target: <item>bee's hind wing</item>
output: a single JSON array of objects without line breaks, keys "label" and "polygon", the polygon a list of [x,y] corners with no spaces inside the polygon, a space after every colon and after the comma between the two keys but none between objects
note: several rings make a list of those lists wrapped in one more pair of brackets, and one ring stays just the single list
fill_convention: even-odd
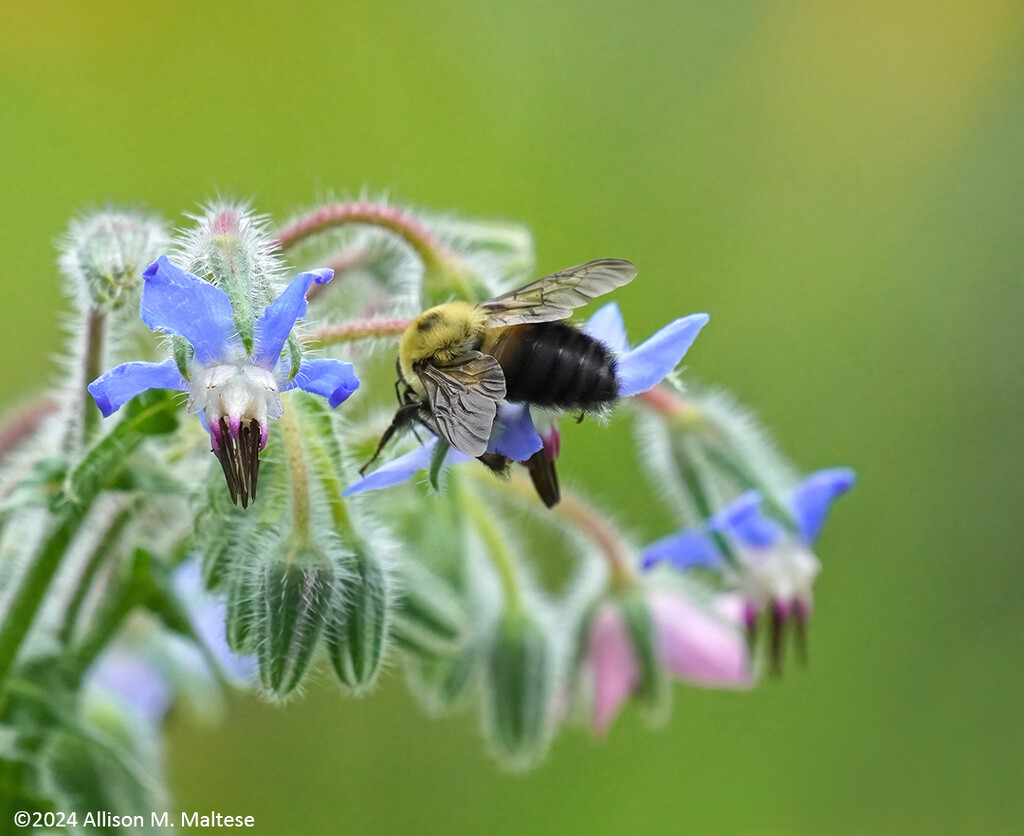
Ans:
[{"label": "bee's hind wing", "polygon": [[426,362],[415,368],[425,387],[434,423],[439,434],[455,448],[466,455],[476,457],[485,453],[496,414],[498,402],[504,398],[506,391],[504,374],[499,364],[492,356],[471,350],[450,364],[439,366]]},{"label": "bee's hind wing", "polygon": [[600,259],[564,270],[482,303],[478,306],[485,313],[487,327],[495,327],[556,321],[568,318],[573,310],[614,289],[630,282],[638,272],[635,265],[628,261],[617,259]]}]

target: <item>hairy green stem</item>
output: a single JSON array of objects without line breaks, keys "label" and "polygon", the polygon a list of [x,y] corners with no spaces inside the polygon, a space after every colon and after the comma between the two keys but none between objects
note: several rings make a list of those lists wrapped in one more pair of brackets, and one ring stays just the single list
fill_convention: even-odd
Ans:
[{"label": "hairy green stem", "polygon": [[107,319],[106,313],[95,308],[88,313],[86,339],[86,352],[81,396],[82,400],[82,438],[85,443],[90,439],[98,424],[100,413],[86,387],[102,374],[106,347]]},{"label": "hairy green stem", "polygon": [[[792,533],[797,533],[798,528],[790,510],[776,497],[774,492],[747,463],[746,458],[739,453],[723,429],[711,421],[708,415],[693,402],[678,395],[663,385],[659,385],[646,392],[637,395],[636,399],[678,426],[683,432],[700,437],[706,450],[708,459],[729,478],[735,482],[741,491],[753,489],[760,493],[765,503],[784,526]],[[709,503],[699,509],[706,519],[709,515]],[[701,495],[695,492],[694,498],[701,506]],[[684,479],[690,487],[691,481],[684,472]]]},{"label": "hairy green stem", "polygon": [[93,551],[88,557],[77,583],[72,597],[65,611],[63,623],[58,636],[60,642],[66,646],[70,643],[80,611],[95,578],[100,569],[106,562],[125,528],[137,511],[140,503],[136,501],[125,504],[116,512],[107,529]]},{"label": "hairy green stem", "polygon": [[[685,437],[677,440],[683,449],[675,451],[675,459],[684,483],[692,496],[702,519],[709,520],[715,512],[710,492],[696,461],[703,454],[694,439]],[[733,567],[739,563],[738,558],[729,541],[722,533],[716,530],[709,530],[709,535],[714,541],[720,552]]]},{"label": "hairy green stem", "polygon": [[354,525],[347,502],[342,495],[344,489],[325,445],[319,441],[315,433],[307,432],[305,436],[308,443],[307,448],[314,460],[315,468],[326,496],[329,502],[335,527],[341,533],[351,542],[356,543],[360,541],[359,534]]},{"label": "hairy green stem", "polygon": [[[467,510],[484,543],[486,550],[497,573],[506,596],[506,612],[512,614],[524,612],[522,596],[514,556],[509,548],[501,531],[494,521],[491,513],[478,498],[478,494],[459,485],[457,489],[457,502]],[[452,478],[451,484],[458,484],[458,478]]]},{"label": "hairy green stem", "polygon": [[309,471],[304,451],[302,433],[294,405],[286,405],[280,422],[282,427],[291,477],[294,529],[298,539],[310,539],[311,531],[311,500],[309,490]]},{"label": "hairy green stem", "polygon": [[102,603],[85,638],[72,652],[69,668],[80,675],[87,671],[101,651],[105,648],[131,612],[142,601],[134,576],[128,571],[128,578],[117,586],[116,581],[110,585],[117,588],[107,590]]},{"label": "hairy green stem", "polygon": [[0,630],[0,687],[2,687],[25,637],[28,633],[51,582],[57,571],[70,543],[80,524],[82,516],[75,512],[65,517],[30,564],[12,601]]},{"label": "hairy green stem", "polygon": [[[636,575],[633,566],[633,556],[629,547],[618,534],[614,527],[607,522],[607,518],[580,496],[562,487],[559,502],[552,510],[572,524],[597,547],[608,565],[612,586],[617,590],[628,589],[636,583]],[[532,484],[517,472],[508,485],[526,502],[536,506],[538,499]]]}]

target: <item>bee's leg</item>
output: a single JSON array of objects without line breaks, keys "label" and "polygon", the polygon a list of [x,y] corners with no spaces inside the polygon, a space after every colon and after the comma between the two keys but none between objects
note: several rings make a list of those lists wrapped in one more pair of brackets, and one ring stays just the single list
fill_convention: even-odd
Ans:
[{"label": "bee's leg", "polygon": [[403,403],[403,398],[399,390],[403,383],[408,387],[401,370],[400,358],[396,358],[395,368],[396,366],[396,376],[395,389],[396,399],[401,407]]},{"label": "bee's leg", "polygon": [[391,423],[382,436],[373,455],[359,470],[360,476],[364,475],[365,471],[377,458],[394,434],[415,421],[420,407],[416,405],[403,405],[397,411]]},{"label": "bee's leg", "polygon": [[575,418],[575,423],[580,424],[584,419],[586,415],[585,411],[581,411]]}]

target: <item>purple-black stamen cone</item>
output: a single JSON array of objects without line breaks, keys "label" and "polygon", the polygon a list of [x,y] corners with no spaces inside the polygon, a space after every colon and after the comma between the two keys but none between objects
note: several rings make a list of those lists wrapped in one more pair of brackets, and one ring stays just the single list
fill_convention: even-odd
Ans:
[{"label": "purple-black stamen cone", "polygon": [[250,501],[255,499],[260,460],[259,455],[261,449],[262,435],[259,425],[254,421],[248,421],[240,426],[237,437],[232,434],[226,418],[221,418],[219,424],[219,441],[214,447],[214,452],[221,464],[233,502],[247,508]]}]

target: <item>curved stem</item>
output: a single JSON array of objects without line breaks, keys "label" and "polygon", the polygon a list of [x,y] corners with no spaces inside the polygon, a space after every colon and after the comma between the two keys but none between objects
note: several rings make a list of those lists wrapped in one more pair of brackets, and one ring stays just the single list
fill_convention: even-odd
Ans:
[{"label": "curved stem", "polygon": [[303,344],[308,347],[317,348],[371,338],[397,336],[404,332],[412,320],[405,318],[384,318],[378,319],[355,320],[337,325],[323,327],[310,333],[303,338]]},{"label": "curved stem", "polygon": [[307,432],[308,448],[314,460],[323,491],[329,502],[335,527],[352,543],[358,543],[361,539],[355,527],[346,501],[342,494],[344,489],[326,446],[319,441],[315,433]]},{"label": "curved stem", "polygon": [[[632,551],[605,516],[576,493],[562,487],[560,493],[560,502],[551,509],[570,522],[579,530],[598,548],[608,565],[613,587],[624,590],[636,582],[636,573],[633,567],[634,560]],[[525,500],[534,505],[538,501],[533,485],[517,474],[509,484]]]},{"label": "curved stem", "polygon": [[273,239],[279,251],[286,252],[309,238],[328,230],[350,224],[361,224],[379,227],[390,231],[406,243],[421,261],[427,275],[440,273],[445,286],[452,286],[466,298],[473,298],[472,279],[474,272],[460,255],[436,236],[429,228],[410,213],[388,205],[365,202],[354,202],[328,205],[317,209],[282,228]]},{"label": "curved stem", "polygon": [[88,316],[85,364],[81,396],[83,400],[82,410],[83,438],[88,441],[96,427],[101,414],[86,387],[101,375],[106,346],[107,318],[105,312],[93,309]]},{"label": "curved stem", "polygon": [[107,314],[99,309],[91,308],[84,315],[84,343],[82,355],[83,360],[78,379],[73,384],[80,390],[74,393],[75,403],[67,412],[64,433],[64,450],[78,450],[88,443],[100,417],[100,413],[86,387],[101,374],[106,347],[107,325]]},{"label": "curved stem", "polygon": [[63,623],[58,636],[59,641],[66,646],[70,643],[79,614],[95,577],[110,555],[122,533],[137,511],[141,503],[137,500],[129,500],[116,510],[109,521],[105,532],[88,558],[77,581],[73,595],[65,610]]},{"label": "curved stem", "polygon": [[53,399],[46,397],[29,403],[9,417],[0,429],[0,463],[10,453],[35,432],[41,422],[58,410],[58,404]]},{"label": "curved stem", "polygon": [[71,514],[63,520],[40,551],[30,563],[0,627],[0,685],[1,687],[33,622],[51,582],[81,521],[81,515]]},{"label": "curved stem", "polygon": [[635,582],[636,574],[633,568],[633,555],[616,531],[608,522],[606,517],[581,497],[563,487],[561,491],[561,500],[554,510],[571,522],[589,538],[605,557],[610,569],[612,586],[617,589],[627,588]]},{"label": "curved stem", "polygon": [[[494,521],[492,515],[479,499],[476,492],[462,489],[460,484],[457,490],[459,503],[467,510],[484,543],[486,550],[499,577],[506,599],[506,613],[519,613],[523,611],[523,600],[514,556],[508,546],[503,534]],[[453,478],[452,484],[458,484],[458,480]]]}]

